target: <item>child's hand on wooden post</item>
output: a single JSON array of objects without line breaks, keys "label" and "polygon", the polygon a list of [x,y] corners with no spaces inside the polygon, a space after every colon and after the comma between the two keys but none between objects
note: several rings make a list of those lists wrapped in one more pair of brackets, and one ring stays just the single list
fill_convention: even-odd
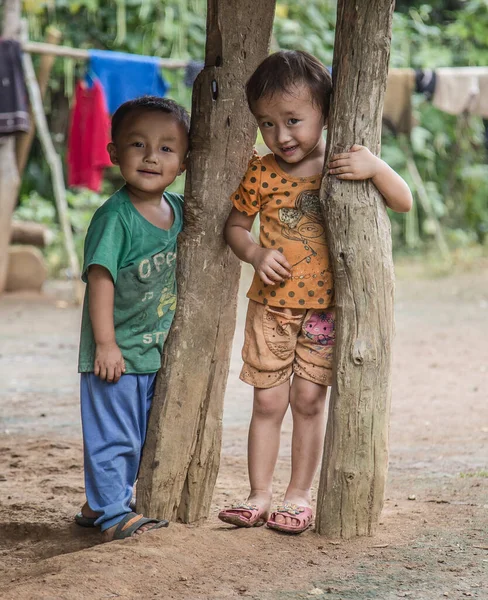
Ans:
[{"label": "child's hand on wooden post", "polygon": [[380,158],[371,153],[368,148],[358,145],[354,145],[349,152],[334,155],[328,165],[327,175],[335,175],[338,179],[349,180],[361,180],[370,179],[383,197],[388,207],[397,212],[407,212],[411,209],[413,200],[411,192],[406,182]]},{"label": "child's hand on wooden post", "polygon": [[333,155],[331,160],[328,165],[327,175],[335,175],[338,179],[351,180],[363,180],[373,178],[378,172],[382,161],[377,157],[367,148],[360,145],[354,145],[349,152]]}]

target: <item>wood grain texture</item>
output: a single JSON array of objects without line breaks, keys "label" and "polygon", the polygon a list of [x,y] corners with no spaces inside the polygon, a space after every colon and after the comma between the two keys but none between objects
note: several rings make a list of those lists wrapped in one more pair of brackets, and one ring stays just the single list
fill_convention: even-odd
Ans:
[{"label": "wood grain texture", "polygon": [[[326,536],[347,538],[373,534],[383,505],[388,456],[388,434],[391,390],[391,347],[393,332],[393,308],[394,278],[391,248],[390,225],[383,200],[372,183],[341,181],[334,177],[324,177],[321,195],[334,274],[337,305],[336,378],[331,397],[319,490],[316,523],[317,532]],[[374,153],[379,153],[381,137],[381,120],[389,57],[393,0],[373,0],[361,3],[354,0],[339,0],[333,68],[334,93],[330,118],[327,156],[347,150],[355,143],[365,145]]]}]

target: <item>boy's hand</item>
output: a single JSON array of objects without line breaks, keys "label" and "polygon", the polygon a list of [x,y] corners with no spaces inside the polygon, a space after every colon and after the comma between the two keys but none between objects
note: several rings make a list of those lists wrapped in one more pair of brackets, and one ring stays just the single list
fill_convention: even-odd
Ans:
[{"label": "boy's hand", "polygon": [[350,180],[363,180],[373,178],[378,172],[381,166],[382,161],[370,152],[369,148],[359,145],[354,145],[349,152],[334,155],[328,165],[328,169],[327,174],[334,175],[339,179]]},{"label": "boy's hand", "polygon": [[283,254],[277,250],[267,249],[261,247],[257,247],[253,257],[251,263],[258,275],[265,284],[274,285],[286,279],[289,279],[291,275],[291,267]]},{"label": "boy's hand", "polygon": [[115,383],[119,380],[121,376],[126,371],[125,363],[121,352],[116,343],[111,342],[104,344],[97,344],[96,349],[94,365],[94,374],[102,380]]}]

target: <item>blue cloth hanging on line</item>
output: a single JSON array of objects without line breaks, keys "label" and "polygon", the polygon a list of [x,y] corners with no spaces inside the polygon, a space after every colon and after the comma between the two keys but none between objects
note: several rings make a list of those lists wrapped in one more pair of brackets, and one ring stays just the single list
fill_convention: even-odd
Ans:
[{"label": "blue cloth hanging on line", "polygon": [[145,95],[165,96],[170,86],[162,77],[159,58],[116,52],[97,50],[89,50],[89,75],[98,77],[105,93],[108,110],[111,115],[123,102]]}]

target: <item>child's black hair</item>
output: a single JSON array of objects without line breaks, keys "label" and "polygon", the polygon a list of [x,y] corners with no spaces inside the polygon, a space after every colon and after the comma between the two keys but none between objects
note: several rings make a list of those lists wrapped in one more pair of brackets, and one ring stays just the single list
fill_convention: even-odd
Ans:
[{"label": "child's black hair", "polygon": [[247,82],[246,87],[246,94],[249,107],[252,113],[257,101],[264,97],[271,97],[276,93],[288,92],[298,85],[305,84],[310,90],[313,103],[321,108],[325,120],[328,116],[330,105],[330,98],[332,90],[332,81],[329,71],[317,58],[304,51],[290,51],[284,50],[272,54],[262,61]]},{"label": "child's black hair", "polygon": [[112,141],[114,141],[126,116],[131,113],[144,111],[151,112],[160,111],[174,116],[176,121],[183,126],[188,135],[190,127],[190,117],[186,109],[171,99],[155,96],[143,96],[124,103],[116,110],[112,117],[111,130]]}]

